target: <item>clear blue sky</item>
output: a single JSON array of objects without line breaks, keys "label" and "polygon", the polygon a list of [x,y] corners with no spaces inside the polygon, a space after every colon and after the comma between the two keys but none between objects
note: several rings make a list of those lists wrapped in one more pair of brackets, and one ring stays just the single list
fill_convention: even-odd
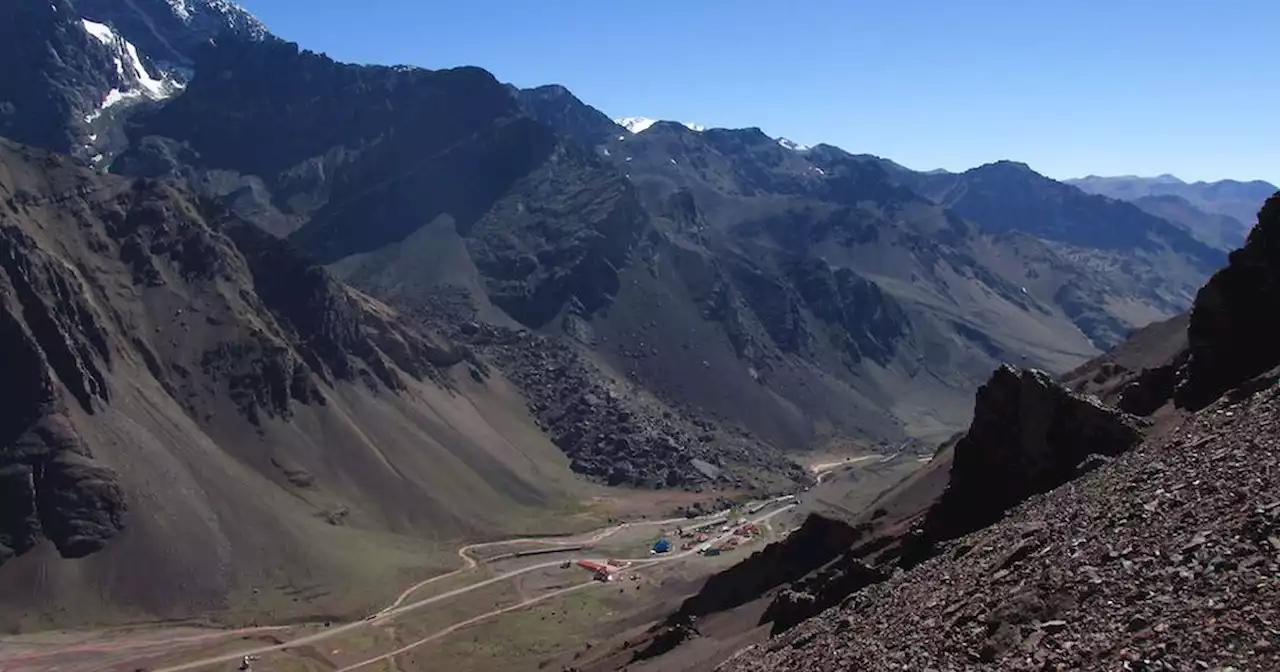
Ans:
[{"label": "clear blue sky", "polygon": [[1086,174],[1176,174],[1185,179],[1254,178],[1280,183],[1280,48],[1280,0],[761,0],[239,0],[280,36],[343,61],[410,64],[433,68],[476,64],[521,87],[559,82],[610,116],[644,116],[730,127],[752,126],[807,144],[827,142],[855,152],[875,153],[917,169],[962,169],[1004,157],[1022,161],[1058,179]]}]

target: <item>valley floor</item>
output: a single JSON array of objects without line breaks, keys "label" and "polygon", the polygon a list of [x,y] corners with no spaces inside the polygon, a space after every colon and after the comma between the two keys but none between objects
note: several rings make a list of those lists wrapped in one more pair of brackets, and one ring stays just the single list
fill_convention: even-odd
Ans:
[{"label": "valley floor", "polygon": [[[787,528],[769,523],[796,508],[795,497],[771,500],[751,516],[737,509],[695,519],[682,518],[622,523],[579,536],[517,539],[468,545],[457,550],[462,567],[410,586],[384,608],[358,621],[347,623],[311,623],[214,631],[189,627],[117,629],[86,633],[41,633],[1,638],[0,647],[6,672],[119,670],[163,672],[238,669],[248,655],[253,670],[409,670],[439,668],[442,657],[451,661],[444,669],[507,669],[519,662],[532,668],[540,659],[587,645],[590,639],[656,617],[663,606],[691,592],[702,578],[737,561],[746,550],[705,558],[695,548],[675,549],[667,555],[651,555],[648,549],[663,535],[676,540],[677,526],[716,525],[710,544],[735,536],[725,528],[744,516],[761,527],[761,535],[742,544],[749,549],[781,535]],[[617,562],[624,557],[612,583],[597,581],[577,561]],[[516,553],[543,548],[551,553],[521,556]]]}]

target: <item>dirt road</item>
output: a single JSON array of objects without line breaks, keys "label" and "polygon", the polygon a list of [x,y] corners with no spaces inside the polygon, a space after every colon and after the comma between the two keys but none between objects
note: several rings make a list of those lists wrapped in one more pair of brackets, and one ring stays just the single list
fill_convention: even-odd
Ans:
[{"label": "dirt road", "polygon": [[810,471],[816,475],[819,483],[838,469],[845,466],[876,459],[883,459],[885,456],[878,454],[871,454],[861,456],[845,458],[840,460],[814,464],[809,467]]},{"label": "dirt road", "polygon": [[[556,560],[533,565],[501,574],[479,582],[424,599],[406,603],[414,592],[430,584],[475,569],[479,563],[471,554],[486,547],[523,543],[542,543],[550,545],[570,545],[597,542],[629,527],[676,524],[691,522],[684,517],[660,520],[623,523],[600,530],[585,539],[545,538],[522,538],[466,545],[457,551],[465,566],[457,570],[430,578],[407,589],[390,605],[361,620],[329,628],[316,633],[277,644],[266,645],[156,669],[152,672],[181,672],[240,660],[247,656],[257,656],[290,648],[309,645],[366,627],[427,606],[533,571],[559,566],[563,560]],[[64,654],[66,649],[29,656],[23,663],[37,663],[42,658],[48,660]],[[184,643],[184,638],[150,640],[145,644],[149,648]],[[122,643],[114,646],[104,644],[100,651],[116,653],[139,646]],[[728,517],[728,510],[691,521],[698,523],[714,522]],[[219,636],[229,635],[229,632],[210,633],[205,639],[214,639]],[[548,598],[552,595],[545,595],[527,602],[524,607]],[[485,618],[501,613],[500,609],[480,617]],[[577,589],[589,586],[591,581],[572,588]],[[234,631],[242,635],[258,630]],[[27,667],[23,669],[42,669],[39,665]],[[522,607],[514,604],[509,610]]]},{"label": "dirt road", "polygon": [[[591,580],[467,619],[389,652],[342,668],[337,672],[347,672],[392,659],[396,656],[446,636],[458,630],[501,614],[526,608],[535,604],[563,595],[588,588],[594,585],[603,585],[599,581]],[[626,571],[635,572],[662,563],[683,559],[698,553],[694,548],[686,551],[664,556],[623,560],[631,564]],[[789,503],[772,511],[749,520],[754,524],[760,524],[794,507],[795,503]],[[504,576],[511,576],[545,566],[559,564],[555,562],[512,572]],[[711,540],[711,544],[718,543],[734,535],[730,532],[722,534]],[[175,672],[186,667],[156,670],[156,672]],[[700,522],[709,522],[726,514],[718,514]],[[667,524],[684,521],[685,518],[659,522]],[[476,584],[454,593],[460,593],[481,586]],[[387,614],[403,613],[402,609]],[[785,498],[777,498],[771,502],[779,501]],[[495,578],[487,583],[499,580]]]},{"label": "dirt road", "polygon": [[[726,511],[694,519],[680,518],[622,523],[599,530],[584,538],[522,538],[472,544],[459,548],[457,552],[464,565],[459,569],[427,579],[407,588],[389,605],[361,620],[334,626],[312,634],[275,644],[263,645],[156,669],[152,672],[182,672],[241,660],[246,656],[256,656],[316,643],[370,626],[526,573],[558,566],[564,561],[554,560],[517,569],[460,588],[412,602],[412,595],[426,586],[476,569],[481,562],[472,555],[488,547],[528,543],[538,543],[552,546],[594,544],[627,528],[679,524],[702,524],[724,520],[730,512]],[[188,646],[213,643],[222,639],[281,630],[277,625],[126,641],[104,642],[100,644],[78,644],[63,648],[34,652],[6,660],[5,670],[37,670],[60,669],[68,656],[105,655],[123,656],[121,664],[134,660],[153,659],[158,653],[179,651]],[[473,623],[510,611],[517,610],[572,591],[584,589],[599,582],[589,581],[466,620],[409,645],[407,650],[434,640]],[[693,551],[661,557],[636,559],[632,570],[687,557]],[[763,520],[788,508],[784,507],[758,519]],[[769,502],[774,503],[786,498],[777,498]],[[377,661],[365,661],[361,666]]]}]

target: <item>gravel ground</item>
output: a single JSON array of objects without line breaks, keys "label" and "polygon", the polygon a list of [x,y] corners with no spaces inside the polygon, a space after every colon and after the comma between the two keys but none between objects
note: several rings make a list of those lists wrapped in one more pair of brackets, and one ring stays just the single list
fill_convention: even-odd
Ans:
[{"label": "gravel ground", "polygon": [[1021,504],[996,524],[949,543],[930,561],[848,597],[843,603],[726,663],[721,669],[742,671],[911,670],[1280,670],[1280,390],[1273,388],[1238,403],[1214,405],[1081,478]]}]

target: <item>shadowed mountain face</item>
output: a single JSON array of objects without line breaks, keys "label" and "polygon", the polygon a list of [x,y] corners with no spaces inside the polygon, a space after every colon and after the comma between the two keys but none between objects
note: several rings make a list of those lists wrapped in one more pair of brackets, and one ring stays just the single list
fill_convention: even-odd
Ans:
[{"label": "shadowed mountain face", "polygon": [[273,40],[258,20],[228,0],[129,0],[53,0],[47,3],[11,2],[0,8],[0,23],[7,28],[6,39],[0,42],[0,59],[7,63],[22,63],[24,67],[8,67],[0,75],[0,136],[35,146],[76,156],[99,166],[125,145],[121,127],[132,110],[174,97],[191,76],[191,61],[200,47],[219,35],[250,40]]},{"label": "shadowed mountain face", "polygon": [[[559,86],[516,91],[474,67],[442,71],[340,64],[274,40],[222,39],[195,57],[196,75],[180,98],[134,116],[131,147],[112,166],[128,174],[177,176],[331,267],[338,275],[437,324],[472,318],[566,338],[602,377],[637,385],[670,409],[749,430],[774,447],[793,449],[847,434],[871,441],[949,435],[969,413],[964,398],[992,367],[1007,359],[1064,371],[1145,323],[1183,310],[1217,257],[1179,228],[1135,208],[1087,195],[1022,168],[988,167],[963,176],[915,174],[826,146],[800,151],[755,129],[695,129],[661,121],[631,134]],[[1001,201],[1023,203],[1017,215],[996,219]]]}]

